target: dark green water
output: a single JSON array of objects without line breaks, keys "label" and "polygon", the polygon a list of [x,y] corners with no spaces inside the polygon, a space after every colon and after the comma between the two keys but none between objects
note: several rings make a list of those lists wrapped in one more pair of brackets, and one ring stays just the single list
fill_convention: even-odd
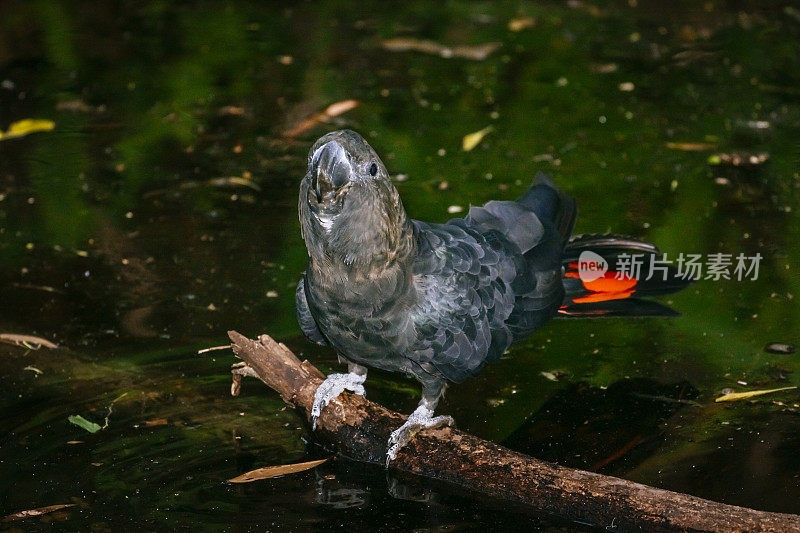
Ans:
[{"label": "dark green water", "polygon": [[[314,138],[340,126],[356,129],[369,139],[393,173],[408,177],[396,184],[413,218],[447,221],[449,207],[517,197],[539,169],[547,172],[581,204],[577,232],[622,232],[655,242],[672,258],[681,253],[762,255],[758,280],[703,280],[664,301],[682,313],[675,319],[556,320],[470,382],[451,388],[440,406],[465,430],[549,460],[733,504],[775,511],[800,513],[800,391],[792,390],[726,404],[713,402],[725,387],[739,392],[800,385],[800,354],[768,354],[763,349],[768,342],[800,343],[800,215],[800,9],[787,2],[426,3],[318,2],[289,6],[258,2],[76,2],[3,0],[0,11],[0,130],[23,118],[52,119],[55,129],[0,141],[0,332],[39,335],[67,347],[57,351],[0,345],[0,516],[53,504],[77,503],[71,510],[2,525],[26,529],[106,530],[113,529],[371,530],[572,529],[577,527],[466,496],[422,480],[397,479],[381,469],[338,460],[296,475],[235,487],[224,480],[254,468],[326,457],[301,420],[264,386],[248,381],[240,398],[229,397],[229,351],[196,356],[197,349],[223,344],[230,328],[252,336],[266,331],[328,372],[337,367],[334,353],[305,342],[293,318],[294,287],[306,260],[296,218],[296,189]],[[386,50],[380,42],[393,37],[429,39],[445,45],[502,44],[483,61]],[[417,403],[418,387],[403,377],[372,372],[367,383],[368,397],[405,412]],[[282,134],[327,105],[356,98],[361,106],[290,139]],[[763,165],[712,164],[715,154],[769,154]],[[102,425],[113,401],[108,427],[92,435],[66,420],[75,413]],[[461,151],[461,137],[490,125],[495,129],[471,152]],[[532,18],[533,26],[511,32],[509,21]]]}]

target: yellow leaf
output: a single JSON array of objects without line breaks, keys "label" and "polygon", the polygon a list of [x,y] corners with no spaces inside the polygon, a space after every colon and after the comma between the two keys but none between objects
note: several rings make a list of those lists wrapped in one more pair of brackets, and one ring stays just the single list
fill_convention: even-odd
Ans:
[{"label": "yellow leaf", "polygon": [[465,151],[470,151],[476,147],[482,141],[485,136],[495,129],[491,125],[476,132],[467,135],[463,137],[462,144],[462,149]]},{"label": "yellow leaf", "polygon": [[12,123],[5,133],[0,133],[0,139],[5,139],[25,136],[31,133],[43,131],[50,131],[54,129],[55,123],[52,121],[44,119],[26,119]]},{"label": "yellow leaf", "polygon": [[664,144],[669,149],[681,151],[701,151],[710,150],[716,148],[716,144],[703,142],[668,142]]},{"label": "yellow leaf", "polygon": [[523,30],[534,26],[536,22],[534,18],[528,17],[521,17],[510,20],[508,24],[508,29],[513,32],[518,32]]},{"label": "yellow leaf", "polygon": [[329,460],[325,459],[293,464],[268,467],[257,469],[228,480],[233,483],[245,483],[300,472],[313,468]]},{"label": "yellow leaf", "polygon": [[791,387],[787,387],[765,390],[761,390],[738,393],[732,393],[726,394],[715,399],[715,402],[732,401],[747,399],[752,397],[786,390],[797,389],[796,385]]}]

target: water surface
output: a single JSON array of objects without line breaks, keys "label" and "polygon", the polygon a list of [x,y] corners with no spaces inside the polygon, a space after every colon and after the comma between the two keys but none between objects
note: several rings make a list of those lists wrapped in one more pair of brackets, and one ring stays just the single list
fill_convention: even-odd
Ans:
[{"label": "water surface", "polygon": [[[253,468],[327,457],[302,421],[278,396],[256,382],[246,382],[241,397],[229,397],[231,353],[219,351],[197,356],[196,350],[225,343],[227,330],[271,334],[327,372],[338,368],[335,353],[304,341],[293,318],[294,287],[306,261],[296,216],[296,192],[312,142],[327,131],[347,126],[364,134],[383,158],[412,217],[445,222],[460,207],[519,196],[537,170],[549,172],[581,205],[576,232],[620,232],[657,243],[672,258],[681,253],[763,256],[757,280],[702,280],[663,301],[682,314],[674,319],[555,320],[470,382],[450,388],[439,410],[454,416],[460,428],[541,458],[732,504],[800,514],[800,393],[794,390],[726,404],[713,402],[724,388],[739,392],[799,385],[800,355],[765,353],[768,342],[800,343],[800,275],[798,196],[800,149],[800,10],[785,2],[661,2],[431,3],[323,2],[300,4],[157,2],[107,3],[9,0],[0,9],[0,129],[25,118],[51,119],[55,129],[0,141],[0,332],[39,335],[65,347],[54,351],[0,344],[0,515],[49,505],[75,503],[77,507],[11,525],[99,531],[122,527],[285,530],[353,528],[359,530],[573,529],[577,527],[419,480],[397,478],[381,469],[337,459],[309,472],[237,487],[224,481]],[[367,386],[369,398],[407,412],[418,402],[418,385],[402,377],[372,371]],[[501,44],[483,60],[385,48],[386,39],[430,40],[443,47]],[[328,106],[354,98],[361,105],[289,138],[284,134]],[[462,137],[490,125],[494,130],[471,152],[461,150]],[[107,428],[92,434],[68,422],[70,414],[83,417]],[[731,155],[756,156],[757,164],[724,162]]]}]

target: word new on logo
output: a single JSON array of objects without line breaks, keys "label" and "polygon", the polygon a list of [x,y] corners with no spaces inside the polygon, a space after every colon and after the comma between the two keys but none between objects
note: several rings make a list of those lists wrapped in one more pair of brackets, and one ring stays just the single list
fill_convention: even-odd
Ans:
[{"label": "word new on logo", "polygon": [[580,279],[584,282],[590,282],[603,277],[608,270],[608,263],[602,256],[590,251],[583,251],[580,255],[578,261],[578,271]]}]

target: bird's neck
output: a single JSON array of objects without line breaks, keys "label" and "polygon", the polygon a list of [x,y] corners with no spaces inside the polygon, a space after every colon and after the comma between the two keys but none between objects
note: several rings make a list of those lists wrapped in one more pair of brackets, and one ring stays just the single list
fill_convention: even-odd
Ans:
[{"label": "bird's neck", "polygon": [[401,219],[391,224],[377,224],[369,226],[363,226],[357,235],[340,234],[337,239],[327,243],[322,247],[309,247],[310,267],[318,281],[326,280],[334,283],[344,281],[351,283],[367,284],[379,282],[387,277],[397,277],[401,271],[410,273],[417,249],[414,226],[403,212]]}]

